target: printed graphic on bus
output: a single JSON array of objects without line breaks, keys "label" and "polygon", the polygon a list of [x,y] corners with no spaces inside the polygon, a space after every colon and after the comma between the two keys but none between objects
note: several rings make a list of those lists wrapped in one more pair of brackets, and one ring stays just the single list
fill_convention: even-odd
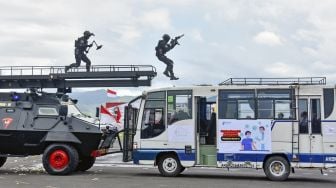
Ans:
[{"label": "printed graphic on bus", "polygon": [[218,134],[217,145],[220,153],[271,153],[271,120],[231,120],[227,119],[223,120],[219,119],[218,122],[218,129],[217,136]]}]

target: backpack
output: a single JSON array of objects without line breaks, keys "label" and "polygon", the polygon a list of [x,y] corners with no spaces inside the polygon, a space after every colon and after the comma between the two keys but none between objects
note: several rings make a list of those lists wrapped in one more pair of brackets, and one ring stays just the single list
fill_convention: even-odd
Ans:
[{"label": "backpack", "polygon": [[79,37],[76,41],[75,39],[75,45],[73,45],[77,48],[80,47],[80,39]]}]

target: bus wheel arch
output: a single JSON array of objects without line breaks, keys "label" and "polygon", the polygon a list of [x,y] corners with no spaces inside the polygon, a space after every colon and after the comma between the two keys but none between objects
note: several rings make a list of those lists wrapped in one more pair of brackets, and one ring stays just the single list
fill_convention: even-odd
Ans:
[{"label": "bus wheel arch", "polygon": [[287,156],[284,154],[278,153],[280,154],[273,154],[267,155],[264,159],[263,164],[263,168],[264,172],[268,179],[272,180],[273,181],[283,181],[287,179],[290,173],[290,163]]},{"label": "bus wheel arch", "polygon": [[157,165],[161,175],[168,177],[173,177],[177,176],[182,172],[184,171],[184,167],[181,165],[180,160],[178,156],[175,152],[161,152],[156,156],[155,165]]}]

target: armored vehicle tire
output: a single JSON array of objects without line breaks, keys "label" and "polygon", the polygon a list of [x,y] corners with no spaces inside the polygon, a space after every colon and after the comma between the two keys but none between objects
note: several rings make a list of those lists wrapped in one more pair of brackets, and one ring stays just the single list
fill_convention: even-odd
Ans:
[{"label": "armored vehicle tire", "polygon": [[182,171],[182,167],[179,160],[176,155],[170,154],[168,154],[161,157],[160,158],[158,164],[158,168],[161,174],[162,175],[168,177],[174,177],[179,175]]},{"label": "armored vehicle tire", "polygon": [[71,173],[76,170],[78,163],[79,159],[77,150],[73,147],[69,145],[65,144],[52,144],[45,149],[42,159],[43,164],[44,168],[47,172],[48,173],[52,175],[66,175]]},{"label": "armored vehicle tire", "polygon": [[288,162],[284,157],[278,156],[274,156],[267,159],[264,165],[264,171],[268,179],[272,180],[273,181],[283,181],[287,179],[290,173],[290,166]]},{"label": "armored vehicle tire", "polygon": [[94,157],[81,156],[77,167],[76,170],[77,171],[83,171],[83,172],[88,170],[89,169],[94,165],[96,158]]},{"label": "armored vehicle tire", "polygon": [[7,159],[7,157],[0,157],[0,167],[2,167],[5,163]]}]

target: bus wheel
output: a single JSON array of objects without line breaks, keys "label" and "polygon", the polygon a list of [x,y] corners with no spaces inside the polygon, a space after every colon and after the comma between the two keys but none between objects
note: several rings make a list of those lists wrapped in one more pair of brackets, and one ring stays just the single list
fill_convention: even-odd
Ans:
[{"label": "bus wheel", "polygon": [[173,177],[177,176],[182,172],[182,168],[183,168],[180,163],[179,159],[174,155],[170,154],[166,155],[165,155],[160,158],[158,164],[158,168],[161,174],[162,175],[168,177]]},{"label": "bus wheel", "polygon": [[5,163],[7,159],[7,157],[0,157],[0,167],[2,167]]},{"label": "bus wheel", "polygon": [[287,160],[284,158],[280,156],[273,156],[266,160],[264,167],[264,171],[268,179],[272,180],[273,181],[283,181],[287,179],[290,173],[290,166]]},{"label": "bus wheel", "polygon": [[77,150],[73,147],[69,145],[63,144],[53,144],[46,148],[44,152],[42,159],[43,165],[48,174],[55,175],[66,175],[72,173],[77,167],[79,159],[78,158],[78,154]]},{"label": "bus wheel", "polygon": [[87,156],[81,156],[77,167],[76,170],[77,171],[82,171],[82,172],[86,171],[91,168],[94,164],[96,159],[95,157]]}]

